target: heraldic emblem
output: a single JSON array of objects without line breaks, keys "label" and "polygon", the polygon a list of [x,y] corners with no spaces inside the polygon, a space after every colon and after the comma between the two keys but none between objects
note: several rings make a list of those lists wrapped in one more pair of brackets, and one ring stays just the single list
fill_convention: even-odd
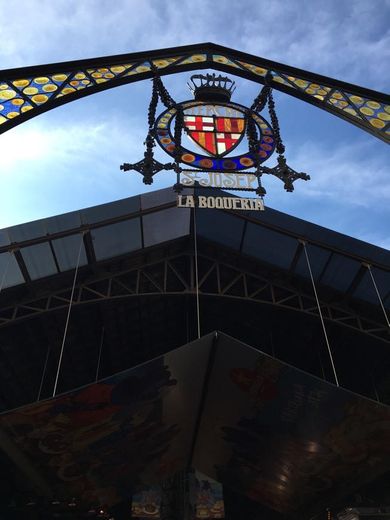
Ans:
[{"label": "heraldic emblem", "polygon": [[[133,170],[142,174],[144,183],[151,184],[155,174],[164,170],[173,170],[177,176],[174,188],[179,194],[185,187],[193,186],[201,188],[214,189],[224,188],[229,190],[254,192],[262,198],[266,193],[261,180],[264,175],[273,175],[282,180],[287,191],[294,191],[293,182],[298,179],[307,180],[311,177],[304,173],[298,173],[288,166],[284,156],[285,148],[282,142],[271,89],[266,78],[264,86],[249,108],[230,100],[235,89],[235,82],[228,77],[212,74],[196,74],[191,77],[188,85],[193,95],[193,99],[178,103],[174,101],[158,76],[153,78],[153,91],[148,113],[148,123],[149,129],[145,142],[146,149],[142,160],[135,164],[125,163],[120,168],[125,171]],[[164,164],[154,159],[154,148],[156,143],[169,155],[173,158],[173,162]],[[264,162],[270,158],[275,150],[278,154],[276,167],[263,166]],[[259,113],[268,105],[270,123]],[[160,115],[156,117],[159,99],[166,108]]]}]

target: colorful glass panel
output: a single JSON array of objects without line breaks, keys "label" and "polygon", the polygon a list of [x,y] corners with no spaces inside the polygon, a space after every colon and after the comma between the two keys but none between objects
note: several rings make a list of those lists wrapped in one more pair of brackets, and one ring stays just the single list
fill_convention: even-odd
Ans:
[{"label": "colorful glass panel", "polygon": [[180,65],[196,63],[203,62],[207,61],[207,55],[205,54],[195,54],[191,55],[182,61],[181,60]]},{"label": "colorful glass panel", "polygon": [[[189,165],[192,167],[213,170],[236,171],[248,169],[254,165],[253,155],[249,152],[240,155],[224,157],[225,153],[218,153],[217,138],[213,144],[212,139],[206,142],[206,135],[203,142],[199,137],[192,135],[193,139],[212,156],[206,156],[195,151],[188,150],[182,146],[181,162]],[[156,133],[157,142],[169,155],[174,156],[176,147],[173,136],[172,127],[176,114],[177,109],[173,108],[162,113],[156,121],[157,135]],[[271,127],[261,116],[253,112],[252,117],[257,126],[260,137],[259,151],[260,163],[268,159],[274,151],[275,142]],[[207,112],[209,105],[195,101],[189,101],[181,104],[184,110],[184,116],[193,116],[198,111],[200,107]],[[235,103],[210,105],[210,110],[216,110],[221,109],[233,111],[234,115],[242,114],[244,107]],[[214,114],[220,118],[220,125],[225,124],[221,121],[228,118],[221,117],[222,114]],[[203,131],[204,135],[212,132]],[[227,151],[233,150],[234,146]],[[206,117],[203,119],[213,119]],[[217,137],[219,132],[215,132]],[[221,145],[226,144],[221,142]]]},{"label": "colorful glass panel", "polygon": [[87,66],[83,69],[70,70],[69,62],[64,72],[48,73],[46,66],[44,72],[33,77],[23,74],[22,68],[20,77],[7,78],[3,76],[3,82],[0,81],[0,133],[24,121],[24,116],[16,122],[11,120],[50,101],[52,109],[56,106],[55,99],[92,87],[91,94],[98,91],[100,84],[104,84],[104,89],[111,81],[113,87],[117,85],[115,79],[129,77],[133,81],[135,76],[141,75],[156,69],[162,71],[173,66],[178,73],[181,66],[201,64],[203,68],[207,61],[212,69],[217,64],[222,64],[234,73],[241,68],[249,78],[257,82],[259,77],[264,78],[268,72],[272,73],[274,86],[279,84],[313,99],[317,105],[351,121],[386,141],[390,141],[390,104],[383,102],[380,98],[372,99],[339,89],[326,85],[323,81],[316,83],[304,77],[305,71],[298,77],[285,74],[276,69],[262,66],[262,59],[258,58],[255,63],[244,61],[239,57],[235,58],[235,51],[209,54],[201,52],[190,52],[172,57],[162,55],[141,61],[134,54],[134,60],[129,59],[123,63],[111,62],[107,59],[107,63],[97,68]]},{"label": "colorful glass panel", "polygon": [[264,76],[267,74],[268,70],[268,69],[256,66],[245,62],[240,61],[237,63],[240,63],[243,67],[243,68],[248,70],[254,74],[258,76]]},{"label": "colorful glass panel", "polygon": [[180,57],[171,57],[173,58],[169,58],[154,60],[152,60],[153,66],[158,69],[162,69],[170,66],[171,65],[172,65],[180,59]]},{"label": "colorful glass panel", "polygon": [[184,115],[184,124],[190,138],[197,144],[207,152],[213,156],[221,156],[225,155],[234,149],[242,139],[245,128],[245,122],[244,118],[219,117],[213,116],[206,116]]},{"label": "colorful glass panel", "polygon": [[220,55],[213,55],[213,61],[217,63],[219,63],[233,67],[238,68],[240,68],[238,64],[233,61],[226,56]]}]

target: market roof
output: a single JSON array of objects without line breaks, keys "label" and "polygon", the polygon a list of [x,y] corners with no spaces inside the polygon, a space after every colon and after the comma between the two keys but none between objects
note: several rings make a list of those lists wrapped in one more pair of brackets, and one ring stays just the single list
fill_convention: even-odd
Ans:
[{"label": "market roof", "polygon": [[67,62],[14,69],[0,71],[0,134],[44,112],[80,98],[100,91],[160,75],[172,74],[199,69],[211,69],[220,70],[262,84],[271,77],[270,86],[316,106],[357,126],[386,142],[390,142],[390,96],[382,93],[255,56],[211,43],[203,43],[193,45]]},{"label": "market roof", "polygon": [[[146,248],[190,234],[191,210],[176,208],[176,194],[169,188],[7,228],[0,230],[0,278],[3,290],[55,276],[75,268],[82,239],[80,266],[97,263],[135,251]],[[371,265],[372,272],[385,306],[390,308],[390,252],[379,247],[268,208],[263,212],[216,210],[200,210],[196,212],[197,232],[199,236],[222,245],[302,278],[309,279],[309,274],[302,250],[302,242],[306,242],[316,284],[332,288],[346,296],[376,305],[379,303],[366,265]]]}]

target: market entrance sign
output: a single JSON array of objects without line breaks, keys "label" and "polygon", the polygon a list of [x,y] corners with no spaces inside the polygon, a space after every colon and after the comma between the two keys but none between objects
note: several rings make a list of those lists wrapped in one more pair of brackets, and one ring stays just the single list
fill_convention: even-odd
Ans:
[{"label": "market entrance sign", "polygon": [[[148,113],[149,130],[145,142],[146,149],[142,160],[134,164],[124,163],[120,168],[125,171],[133,170],[142,174],[144,184],[151,184],[156,173],[164,171],[176,172],[176,182],[172,188],[178,193],[177,206],[233,210],[260,211],[264,210],[263,196],[267,193],[261,182],[264,175],[272,175],[282,180],[287,191],[294,191],[293,183],[298,179],[309,180],[309,176],[304,173],[298,173],[288,166],[284,156],[285,148],[282,142],[269,78],[265,78],[265,85],[249,107],[230,101],[235,88],[235,82],[223,76],[197,74],[191,77],[189,85],[195,99],[177,103],[174,101],[158,76],[153,79],[153,91]],[[157,143],[165,153],[172,157],[173,162],[163,164],[154,158],[154,148]],[[226,191],[243,192],[251,197],[214,196],[211,190],[222,190]],[[263,165],[274,153],[278,153],[276,166],[268,167]],[[157,108],[159,99],[167,108],[156,117]],[[268,106],[270,122],[259,113]],[[184,192],[189,188],[196,189],[196,195],[189,195]]]},{"label": "market entrance sign", "polygon": [[264,211],[264,204],[262,199],[258,198],[242,198],[236,197],[210,196],[178,195],[177,200],[177,206],[181,208],[196,208],[194,207],[203,208],[214,209],[237,210],[247,210]]}]

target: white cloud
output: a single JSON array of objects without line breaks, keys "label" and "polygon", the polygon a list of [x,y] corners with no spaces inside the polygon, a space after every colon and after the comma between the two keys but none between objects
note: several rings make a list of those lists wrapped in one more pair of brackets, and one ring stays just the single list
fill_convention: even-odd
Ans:
[{"label": "white cloud", "polygon": [[311,173],[311,181],[299,184],[299,191],[306,197],[322,199],[326,198],[340,200],[344,204],[365,207],[370,207],[374,204],[390,207],[390,185],[389,166],[385,155],[379,155],[375,153],[375,148],[370,141],[362,140],[348,144],[342,143],[330,150],[313,142],[306,142],[299,147],[295,146],[289,153],[288,162],[292,165],[299,165],[299,169]]},{"label": "white cloud", "polygon": [[376,89],[386,89],[386,62],[390,55],[389,2],[385,0],[370,2],[363,0],[347,1],[331,0],[327,2],[283,0],[264,1],[250,0],[242,4],[226,1],[217,2],[210,0],[173,0],[163,3],[157,0],[117,0],[113,3],[106,0],[86,0],[82,2],[66,0],[32,0],[23,3],[22,15],[9,18],[0,28],[1,45],[0,56],[3,68],[130,52],[210,41],[327,75],[334,75],[347,81],[361,83]]},{"label": "white cloud", "polygon": [[[23,3],[21,15],[8,18],[0,27],[2,68],[14,67],[123,53],[210,41],[270,59],[380,90],[387,90],[388,74],[385,66],[390,50],[390,2],[383,0],[373,2],[332,0],[327,2],[283,0],[264,1],[248,0],[241,4],[227,0],[216,2],[212,0],[173,0],[163,3],[158,0],[82,0],[32,0]],[[145,191],[139,176],[119,173],[119,163],[142,158],[145,129],[145,113],[149,86],[142,84],[113,91],[70,104],[48,114],[19,127],[1,136],[2,158],[1,226],[99,203]],[[384,154],[373,147],[371,137],[348,143],[349,124],[343,123],[343,140],[329,149],[323,145],[314,125],[301,130],[308,143],[288,146],[287,158],[292,167],[308,172],[313,178],[307,183],[297,182],[296,191],[290,200],[306,209],[312,203],[312,215],[318,214],[321,207],[338,202],[338,216],[343,211],[347,222],[349,211],[375,206],[378,218],[383,220],[388,213],[390,194],[387,163]],[[270,189],[272,204],[285,204],[280,182],[276,190]],[[363,232],[384,244],[387,237],[364,228]],[[169,184],[166,174],[156,176],[156,187]],[[164,80],[170,88],[183,81],[175,76]],[[128,91],[129,110],[119,94]],[[9,8],[4,0],[0,0],[4,12]],[[288,103],[279,105],[288,115]],[[322,118],[323,124],[330,125],[329,120]],[[79,108],[89,105],[90,112]],[[310,216],[302,208],[300,215]]]}]

